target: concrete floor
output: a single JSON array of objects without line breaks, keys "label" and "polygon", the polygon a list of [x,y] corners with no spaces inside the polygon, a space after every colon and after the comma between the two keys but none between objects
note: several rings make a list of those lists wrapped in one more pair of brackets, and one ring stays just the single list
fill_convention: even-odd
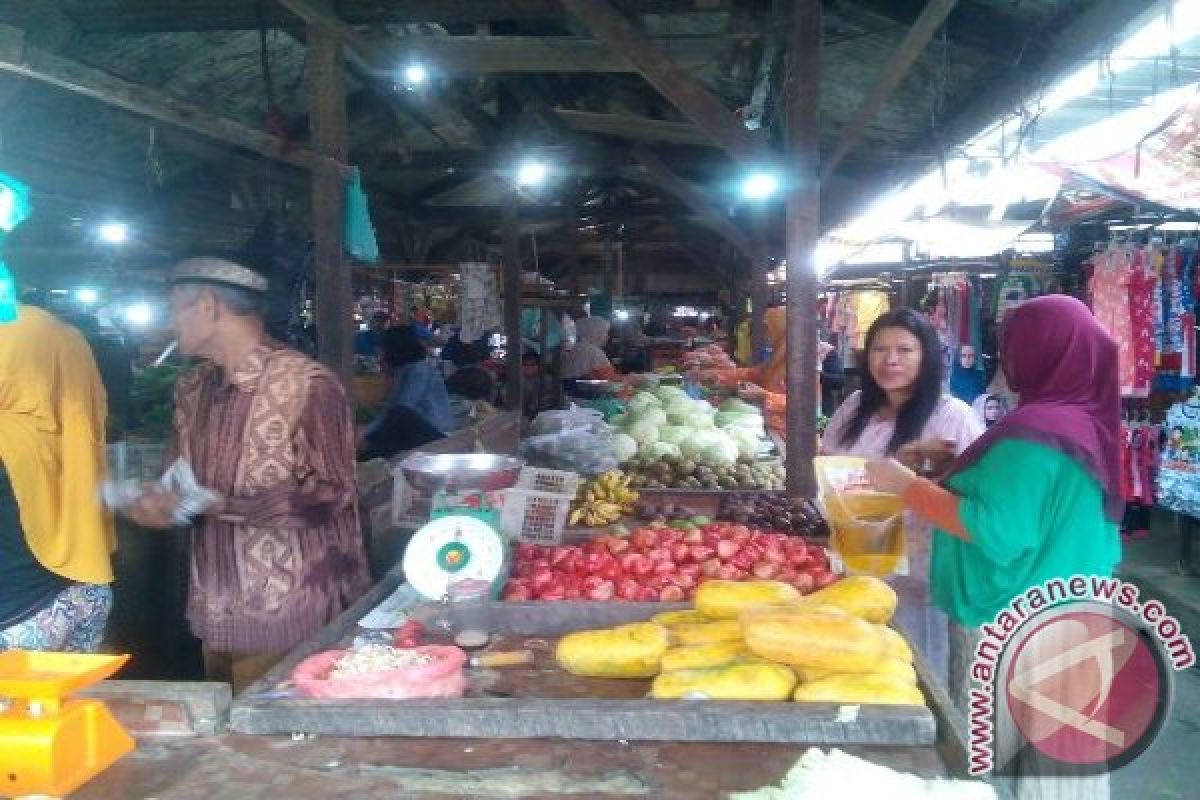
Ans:
[{"label": "concrete floor", "polygon": [[[1195,800],[1200,794],[1200,668],[1194,667],[1176,674],[1176,698],[1168,723],[1153,746],[1137,760],[1112,776],[1112,799],[1132,798],[1151,800]],[[1120,571],[1122,576],[1141,587],[1144,594],[1161,600],[1178,619],[1200,653],[1200,577],[1180,575],[1177,569],[1179,538],[1172,519],[1164,514],[1155,518],[1150,538],[1126,542],[1124,549],[1125,558]],[[1196,543],[1197,560],[1200,560],[1200,543]]]}]

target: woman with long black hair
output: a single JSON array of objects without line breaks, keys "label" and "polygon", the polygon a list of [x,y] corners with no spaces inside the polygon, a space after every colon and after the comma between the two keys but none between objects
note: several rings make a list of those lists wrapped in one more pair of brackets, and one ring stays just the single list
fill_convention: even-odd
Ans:
[{"label": "woman with long black hair", "polygon": [[[984,431],[970,406],[945,392],[940,341],[932,325],[918,312],[903,307],[879,317],[870,328],[865,339],[866,367],[862,373],[862,388],[847,398],[831,419],[822,438],[821,452],[826,455],[852,455],[870,459],[894,457],[928,475],[937,476]],[[930,606],[928,585],[931,527],[911,515],[906,526],[908,575],[893,580],[903,597],[897,620],[940,676],[945,674],[948,645],[947,618]]]}]

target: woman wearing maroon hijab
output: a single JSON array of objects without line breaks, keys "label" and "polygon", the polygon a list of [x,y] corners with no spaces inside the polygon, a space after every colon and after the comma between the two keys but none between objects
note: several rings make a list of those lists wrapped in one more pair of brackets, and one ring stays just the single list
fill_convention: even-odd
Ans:
[{"label": "woman wearing maroon hijab", "polygon": [[[1017,409],[994,425],[955,462],[941,486],[920,478],[894,460],[871,462],[867,473],[877,489],[902,495],[907,506],[935,524],[930,575],[932,597],[952,620],[949,689],[964,708],[972,656],[980,625],[990,622],[1019,595],[1050,580],[1081,575],[1110,576],[1120,557],[1118,526],[1123,511],[1118,450],[1120,416],[1116,345],[1081,301],[1056,294],[1031,300],[1008,312],[1001,333],[1001,365],[1011,389],[1020,397]],[[1037,794],[1032,779],[1019,782],[1018,797],[1068,797],[1078,783],[1061,777],[1050,779],[1049,793]],[[1107,797],[1107,782],[1084,778],[1087,798]]]}]

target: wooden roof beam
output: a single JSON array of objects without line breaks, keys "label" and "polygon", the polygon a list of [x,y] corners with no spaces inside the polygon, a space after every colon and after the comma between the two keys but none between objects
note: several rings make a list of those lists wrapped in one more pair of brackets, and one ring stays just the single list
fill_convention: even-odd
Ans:
[{"label": "wooden roof beam", "polygon": [[[243,0],[70,0],[70,14],[85,33],[115,34],[158,33],[257,29],[255,3]],[[377,0],[339,0],[338,11],[343,20],[354,25],[387,24],[474,24],[498,21],[537,21],[562,18],[564,13],[559,0],[406,0],[402,2],[381,2]],[[619,0],[619,6],[628,13],[649,14],[703,13],[730,10],[733,0]],[[267,26],[276,27],[286,22],[286,14],[269,3],[264,14]]]},{"label": "wooden roof beam", "polygon": [[655,155],[646,148],[638,146],[634,151],[634,158],[644,169],[655,186],[676,198],[698,215],[700,222],[723,238],[753,264],[761,265],[766,263],[766,257],[760,246],[714,204],[707,193],[677,175]]},{"label": "wooden roof beam", "polygon": [[760,165],[773,159],[763,138],[745,127],[729,108],[695,77],[684,70],[606,0],[561,0],[565,8],[586,26],[596,38],[605,43],[635,66],[640,74],[680,111],[734,158],[748,165]]},{"label": "wooden roof beam", "polygon": [[937,31],[957,4],[957,0],[928,0],[921,14],[883,67],[874,85],[837,138],[837,145],[825,159],[822,169],[822,180],[828,179],[845,156],[852,151],[862,139],[868,127],[899,86]]},{"label": "wooden roof beam", "polygon": [[[483,38],[472,36],[410,36],[391,39],[382,49],[391,65],[420,61],[434,65],[437,71],[452,74],[529,73],[629,73],[638,71],[635,65],[602,41],[568,36],[494,36]],[[651,40],[682,67],[695,68],[711,62],[724,49],[758,38],[757,33],[729,36],[656,38]]]},{"label": "wooden roof beam", "polygon": [[310,170],[335,166],[340,169],[340,164],[308,148],[291,144],[277,137],[239,122],[222,117],[211,109],[200,107],[160,91],[124,80],[108,73],[47,52],[27,44],[20,29],[0,25],[0,70],[44,83],[166,124],[170,124],[273,160]]}]

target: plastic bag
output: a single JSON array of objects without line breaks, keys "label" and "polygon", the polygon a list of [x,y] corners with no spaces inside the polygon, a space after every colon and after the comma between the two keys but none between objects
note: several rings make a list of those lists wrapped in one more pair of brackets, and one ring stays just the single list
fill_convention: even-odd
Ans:
[{"label": "plastic bag", "polygon": [[370,216],[367,195],[363,189],[358,168],[352,166],[346,186],[344,217],[344,250],[352,257],[365,263],[377,263],[380,254],[373,225]]},{"label": "plastic bag", "polygon": [[530,466],[575,472],[589,478],[619,468],[619,463],[613,444],[612,435],[608,432],[595,432],[580,428],[530,437],[522,441],[520,449],[521,455]]},{"label": "plastic bag", "polygon": [[553,410],[540,413],[533,421],[530,426],[530,433],[535,436],[559,433],[574,430],[581,430],[593,433],[608,433],[608,428],[604,421],[604,414],[596,409],[582,408],[573,405],[569,410]]},{"label": "plastic bag", "polygon": [[902,498],[873,490],[866,479],[866,458],[836,456],[813,459],[819,489],[817,501],[830,527],[832,550],[843,567],[850,573],[881,576],[907,573],[905,553],[905,516]]}]

